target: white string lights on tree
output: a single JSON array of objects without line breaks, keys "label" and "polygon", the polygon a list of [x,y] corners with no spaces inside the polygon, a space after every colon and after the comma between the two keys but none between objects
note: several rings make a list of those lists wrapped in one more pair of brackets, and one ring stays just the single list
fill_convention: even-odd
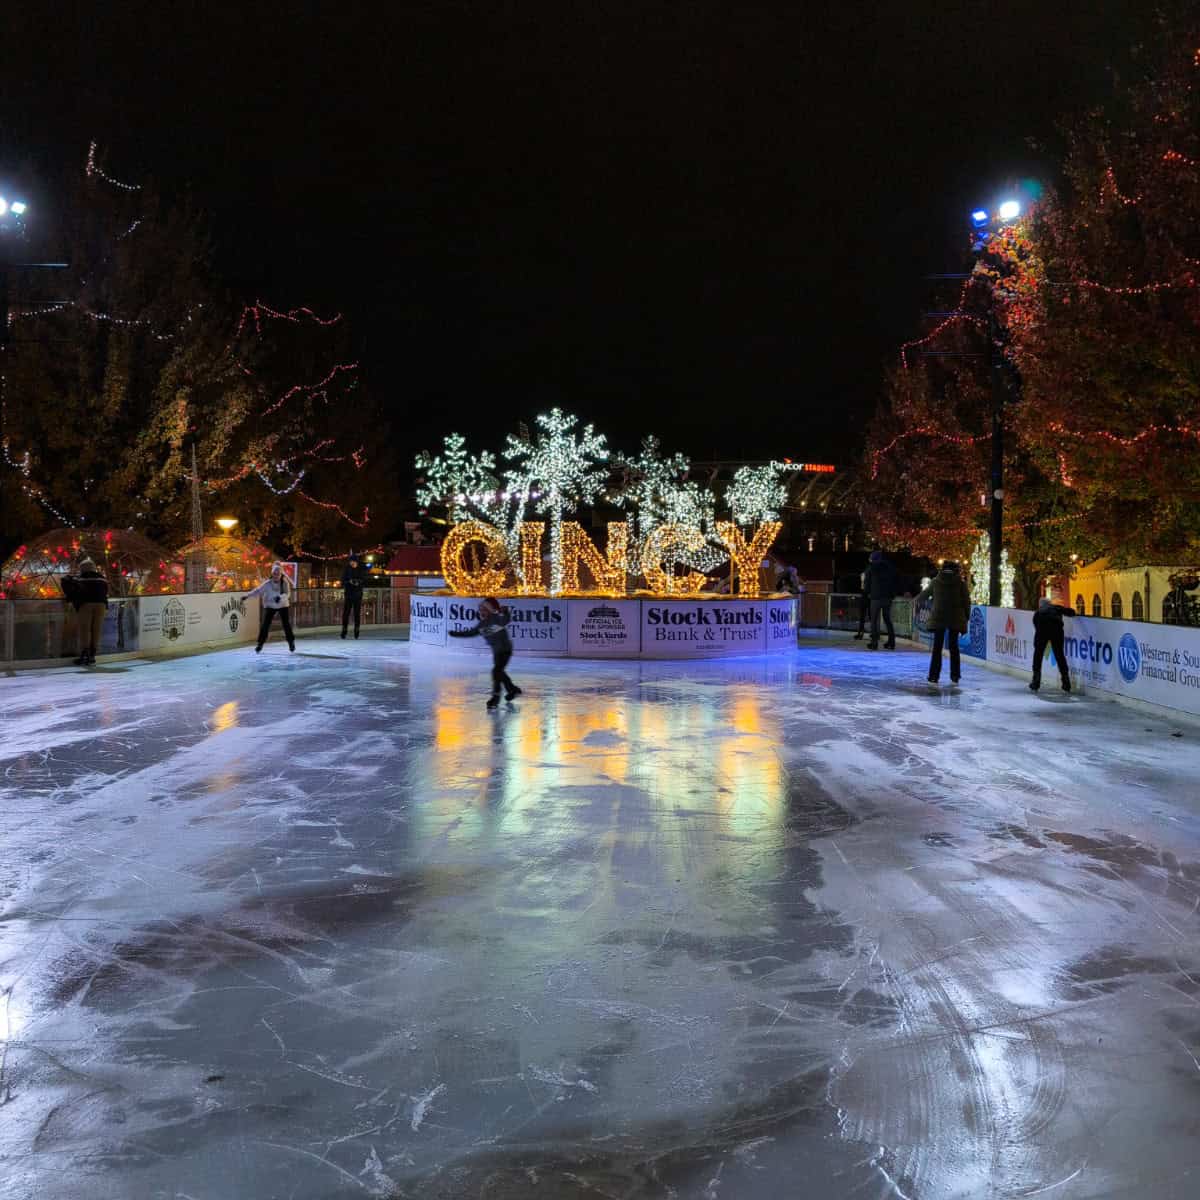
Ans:
[{"label": "white string lights on tree", "polygon": [[[990,534],[984,530],[972,553],[969,566],[971,603],[975,605],[987,605],[990,600]],[[1010,565],[1007,549],[1002,548],[1001,553],[1000,575],[1001,593],[1000,603],[1002,607],[1015,607],[1015,595],[1014,591],[1015,569]]]},{"label": "white string lights on tree", "polygon": [[119,190],[129,192],[141,191],[141,185],[125,183],[110,176],[101,169],[96,161],[97,149],[97,143],[94,139],[89,146],[86,163],[86,174],[90,177],[95,176]]},{"label": "white string lights on tree", "polygon": [[727,552],[715,538],[714,523],[716,499],[710,490],[695,482],[683,481],[691,463],[683,454],[663,455],[658,438],[651,435],[644,438],[638,456],[620,456],[615,463],[623,474],[623,480],[614,498],[616,504],[630,512],[633,526],[629,547],[629,568],[636,575],[659,569],[659,564],[645,558],[646,538],[656,528],[664,524],[684,525],[699,529],[703,535],[699,540],[691,538],[675,542],[682,563],[709,573],[727,559]]},{"label": "white string lights on tree", "polygon": [[508,435],[503,456],[514,464],[504,473],[509,491],[530,497],[535,510],[548,518],[550,526],[551,595],[561,594],[563,581],[562,524],[564,515],[579,506],[593,503],[603,490],[608,476],[608,452],[604,435],[596,433],[590,424],[575,433],[578,418],[555,408],[536,418],[534,435],[529,440]]},{"label": "white string lights on tree", "polygon": [[787,490],[782,480],[782,471],[774,464],[766,466],[745,466],[737,470],[725,493],[725,502],[736,524],[743,525],[777,521],[787,498]]}]

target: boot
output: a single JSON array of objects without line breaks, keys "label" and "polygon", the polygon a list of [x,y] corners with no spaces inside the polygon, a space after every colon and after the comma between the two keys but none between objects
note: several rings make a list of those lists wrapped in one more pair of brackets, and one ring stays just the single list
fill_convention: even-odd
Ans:
[{"label": "boot", "polygon": [[486,706],[489,710],[498,707],[499,701],[499,694],[493,694],[487,701]]},{"label": "boot", "polygon": [[347,632],[344,628],[340,635],[342,640],[345,640],[347,637]]},{"label": "boot", "polygon": [[1040,680],[1035,679],[1030,682],[1028,686],[1031,691],[1035,693],[1039,691],[1040,687]]},{"label": "boot", "polygon": [[506,700],[511,702],[516,697],[522,694],[522,689],[515,685],[514,684],[506,694]]}]

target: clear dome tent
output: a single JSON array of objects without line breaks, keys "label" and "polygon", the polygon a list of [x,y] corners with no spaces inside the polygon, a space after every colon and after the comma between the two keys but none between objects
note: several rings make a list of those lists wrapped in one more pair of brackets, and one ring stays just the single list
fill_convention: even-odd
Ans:
[{"label": "clear dome tent", "polygon": [[202,555],[205,563],[206,592],[246,591],[253,587],[268,574],[277,556],[259,543],[231,535],[204,536],[201,542],[192,541],[181,547],[173,557],[186,564],[193,556]]},{"label": "clear dome tent", "polygon": [[182,567],[157,544],[140,534],[127,530],[103,529],[90,530],[58,529],[45,534],[18,548],[0,568],[0,598],[54,598],[62,595],[61,579],[76,569],[81,560],[90,557],[107,580],[111,596],[120,597],[182,591]]}]

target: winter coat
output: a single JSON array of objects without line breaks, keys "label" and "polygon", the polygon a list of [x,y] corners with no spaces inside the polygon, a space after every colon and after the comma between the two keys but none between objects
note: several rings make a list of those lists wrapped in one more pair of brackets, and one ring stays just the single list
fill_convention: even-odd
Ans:
[{"label": "winter coat", "polygon": [[106,604],[108,599],[108,583],[98,571],[86,570],[77,576],[64,576],[61,585],[65,596],[74,608],[78,612],[84,604],[95,603]]},{"label": "winter coat", "polygon": [[479,621],[472,629],[459,631],[451,630],[449,636],[462,638],[482,636],[494,653],[501,653],[512,649],[511,639],[506,627],[509,621],[509,610],[503,606],[498,613],[493,613]]},{"label": "winter coat", "polygon": [[1063,628],[1063,617],[1068,616],[1076,616],[1074,608],[1052,604],[1044,608],[1040,607],[1033,613],[1033,622],[1036,633],[1047,637],[1054,632],[1061,632]]},{"label": "winter coat", "polygon": [[864,582],[864,592],[872,603],[885,603],[894,599],[897,591],[898,578],[894,565],[885,557],[869,562],[866,570]]},{"label": "winter coat", "polygon": [[261,597],[263,607],[270,609],[281,609],[289,607],[292,588],[288,579],[281,574],[278,581],[270,576],[247,594],[246,599],[257,595]]},{"label": "winter coat", "polygon": [[966,632],[969,626],[971,605],[967,585],[960,572],[942,568],[917,598],[919,602],[932,596],[932,610],[926,626],[932,630],[947,629],[960,633]]},{"label": "winter coat", "polygon": [[347,566],[343,572],[341,580],[342,587],[349,593],[356,595],[361,595],[362,590],[369,578],[369,574],[365,566],[360,563],[356,566]]}]

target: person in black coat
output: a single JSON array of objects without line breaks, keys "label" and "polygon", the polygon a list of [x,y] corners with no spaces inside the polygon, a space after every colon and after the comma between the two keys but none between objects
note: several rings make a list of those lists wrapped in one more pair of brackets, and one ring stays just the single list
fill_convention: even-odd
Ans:
[{"label": "person in black coat", "polygon": [[341,639],[347,638],[349,620],[352,612],[354,619],[354,639],[359,638],[363,589],[369,577],[366,567],[361,564],[357,555],[352,553],[341,579],[344,596]]},{"label": "person in black coat", "polygon": [[1033,617],[1034,635],[1032,678],[1028,688],[1036,692],[1040,689],[1042,663],[1047,645],[1052,649],[1060,671],[1062,689],[1069,693],[1071,689],[1069,672],[1064,643],[1064,617],[1077,615],[1073,608],[1055,604],[1048,598],[1042,598]]},{"label": "person in black coat", "polygon": [[894,566],[878,549],[870,554],[864,586],[870,602],[871,622],[871,633],[868,649],[878,649],[879,643],[881,616],[889,634],[885,649],[895,649],[895,632],[891,614],[891,606],[897,590],[897,574]]},{"label": "person in black coat", "polygon": [[472,629],[459,631],[451,630],[448,636],[462,638],[482,636],[493,653],[493,667],[492,671],[493,691],[486,705],[490,709],[497,707],[502,685],[505,691],[505,698],[510,701],[522,692],[504,671],[514,651],[507,627],[510,612],[494,598],[487,598],[481,602],[479,610],[479,621]]},{"label": "person in black coat", "polygon": [[63,577],[61,584],[65,596],[77,613],[79,655],[74,661],[75,665],[94,665],[101,638],[101,633],[107,609],[108,593],[108,583],[90,558],[85,558],[79,565],[79,573]]}]

